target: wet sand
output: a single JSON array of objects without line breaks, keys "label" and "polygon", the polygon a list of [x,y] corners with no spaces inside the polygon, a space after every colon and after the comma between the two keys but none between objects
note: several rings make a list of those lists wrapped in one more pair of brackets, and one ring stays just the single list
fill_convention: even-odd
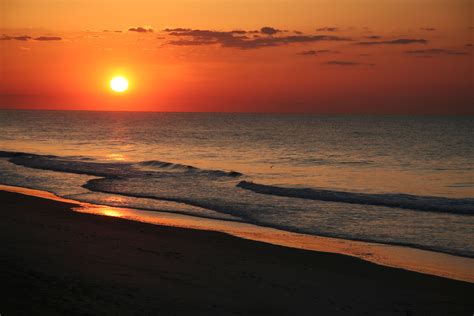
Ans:
[{"label": "wet sand", "polygon": [[223,233],[154,225],[130,221],[122,219],[75,212],[70,209],[76,205],[8,192],[0,191],[1,212],[0,233],[2,242],[1,279],[5,290],[0,306],[2,315],[35,314],[113,314],[117,315],[142,314],[206,314],[240,315],[248,314],[329,315],[365,315],[471,315],[474,310],[474,284],[385,267],[348,256],[295,249],[237,238]]}]

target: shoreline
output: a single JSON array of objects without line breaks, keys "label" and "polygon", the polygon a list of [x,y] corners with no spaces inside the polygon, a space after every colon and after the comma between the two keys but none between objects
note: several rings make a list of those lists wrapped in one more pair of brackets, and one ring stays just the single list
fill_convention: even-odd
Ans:
[{"label": "shoreline", "polygon": [[113,217],[71,211],[75,204],[4,191],[0,191],[0,199],[3,210],[0,214],[0,237],[3,242],[0,273],[4,285],[7,289],[1,309],[6,314],[47,314],[51,315],[116,314],[205,315],[256,314],[313,315],[317,313],[328,315],[365,314],[401,315],[461,315],[473,313],[474,284],[379,265],[345,255],[297,249],[239,238],[220,232],[155,225]]},{"label": "shoreline", "polygon": [[128,220],[163,226],[219,232],[240,238],[280,246],[312,251],[339,254],[354,257],[383,266],[395,268],[467,282],[474,283],[474,258],[462,257],[454,255],[404,246],[384,244],[301,234],[246,223],[196,217],[173,213],[104,206],[67,199],[59,197],[50,192],[14,186],[0,185],[0,191],[8,191],[76,205],[72,210],[76,212],[122,218]]}]

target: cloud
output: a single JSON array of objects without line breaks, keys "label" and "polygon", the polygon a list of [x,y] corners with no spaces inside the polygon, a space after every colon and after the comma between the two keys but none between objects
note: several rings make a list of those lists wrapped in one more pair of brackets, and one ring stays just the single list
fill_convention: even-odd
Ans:
[{"label": "cloud", "polygon": [[190,29],[186,30],[177,30],[179,31],[174,30],[169,32],[169,35],[179,37],[186,37],[190,39],[171,41],[170,44],[177,45],[205,45],[221,43],[222,44],[229,43],[234,40],[236,41],[240,41],[242,37],[235,37],[233,32],[225,32],[206,30],[194,30]]},{"label": "cloud", "polygon": [[418,44],[426,44],[428,41],[424,39],[414,39],[403,38],[399,39],[383,41],[370,41],[354,43],[357,45],[397,45]]},{"label": "cloud", "polygon": [[431,55],[416,55],[413,57],[420,58],[432,58],[435,56]]},{"label": "cloud", "polygon": [[145,33],[149,33],[153,32],[153,29],[149,27],[142,27],[138,26],[140,27],[132,27],[127,30],[131,32]]},{"label": "cloud", "polygon": [[375,64],[371,63],[365,63],[350,61],[335,60],[331,60],[331,61],[324,62],[323,64],[327,65],[344,66],[357,66],[362,65],[375,66]]},{"label": "cloud", "polygon": [[[185,30],[181,31],[170,31],[168,35],[181,38],[167,43],[173,45],[185,46],[188,45],[208,45],[217,44],[223,47],[246,49],[253,49],[267,47],[272,47],[292,44],[293,43],[306,43],[322,41],[346,41],[351,39],[336,36],[320,35],[293,35],[276,37],[270,36],[264,36],[249,38],[246,36],[240,36],[243,34],[241,33],[236,34],[235,31],[228,32],[207,30]],[[250,34],[254,32],[246,32]]]},{"label": "cloud", "polygon": [[11,40],[26,41],[32,38],[29,36],[24,35],[22,36],[12,36],[2,35],[2,37],[0,37],[0,40]]},{"label": "cloud", "polygon": [[364,38],[371,39],[380,39],[384,37],[376,35],[370,35],[372,36],[367,36]]},{"label": "cloud", "polygon": [[162,31],[167,32],[182,32],[191,31],[191,29],[187,28],[167,28]]},{"label": "cloud", "polygon": [[183,39],[185,40],[173,40],[168,42],[168,44],[178,46],[201,46],[206,45],[218,43],[215,41],[203,41],[189,40]]},{"label": "cloud", "polygon": [[460,51],[448,49],[436,48],[430,48],[432,49],[412,50],[406,51],[407,54],[409,54],[417,56],[423,55],[427,57],[429,56],[438,55],[469,55],[469,53],[464,51]]},{"label": "cloud", "polygon": [[18,37],[14,37],[13,39],[22,41],[26,41],[32,38],[29,36],[16,36]]},{"label": "cloud", "polygon": [[325,50],[308,50],[297,53],[297,55],[308,56],[313,56],[323,54],[329,54],[333,53],[335,54],[339,53],[339,51]]},{"label": "cloud", "polygon": [[101,32],[105,32],[108,33],[106,32],[117,33],[122,33],[122,31],[120,30],[108,30],[106,29]]},{"label": "cloud", "polygon": [[53,36],[42,36],[34,38],[30,36],[25,35],[21,36],[14,36],[2,35],[2,37],[0,37],[0,40],[10,40],[27,41],[33,39],[37,41],[55,41],[62,40],[62,38],[61,37]]},{"label": "cloud", "polygon": [[34,38],[34,40],[39,41],[58,41],[63,39],[61,37],[53,36],[42,36]]},{"label": "cloud", "polygon": [[418,29],[425,31],[436,31],[436,29],[431,27],[421,27]]},{"label": "cloud", "polygon": [[357,62],[347,61],[331,60],[333,61],[328,61],[323,64],[331,65],[348,66],[354,66],[359,65],[361,64]]},{"label": "cloud", "polygon": [[330,32],[335,32],[339,31],[339,28],[337,27],[324,27],[316,29],[316,31],[321,32],[321,31]]},{"label": "cloud", "polygon": [[277,33],[281,32],[281,30],[275,29],[276,28],[265,26],[267,27],[262,27],[260,30],[261,33],[264,34],[269,35],[273,35]]},{"label": "cloud", "polygon": [[308,51],[303,51],[297,54],[299,55],[308,56],[312,56],[317,55],[317,51],[315,50],[306,50]]}]

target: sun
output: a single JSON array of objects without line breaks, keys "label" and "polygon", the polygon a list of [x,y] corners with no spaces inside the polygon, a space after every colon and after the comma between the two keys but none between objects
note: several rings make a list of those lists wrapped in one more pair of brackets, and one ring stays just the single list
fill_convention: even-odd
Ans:
[{"label": "sun", "polygon": [[122,92],[126,91],[128,88],[128,81],[125,77],[121,76],[116,76],[112,78],[110,82],[110,86],[113,91],[121,93]]}]

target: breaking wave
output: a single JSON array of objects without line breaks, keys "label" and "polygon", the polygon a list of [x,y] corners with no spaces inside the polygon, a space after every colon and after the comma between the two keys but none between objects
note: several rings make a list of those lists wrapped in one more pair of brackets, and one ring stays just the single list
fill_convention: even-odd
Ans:
[{"label": "breaking wave", "polygon": [[98,162],[92,161],[86,157],[62,157],[50,155],[40,155],[27,153],[0,151],[0,157],[6,158],[10,158],[9,161],[15,164],[32,168],[88,175],[108,178],[109,177],[146,176],[155,175],[160,171],[170,171],[187,173],[213,177],[221,177],[236,178],[243,175],[235,171],[211,170],[197,168],[193,166],[153,160],[136,163],[114,162]]},{"label": "breaking wave", "polygon": [[461,199],[439,197],[408,195],[410,194],[376,194],[360,193],[336,191],[307,188],[290,188],[259,184],[247,181],[242,181],[237,184],[238,187],[258,193],[263,194],[305,199],[346,203],[368,205],[393,207],[407,209],[422,211],[443,212],[461,214],[474,215],[474,199],[465,198]]}]

